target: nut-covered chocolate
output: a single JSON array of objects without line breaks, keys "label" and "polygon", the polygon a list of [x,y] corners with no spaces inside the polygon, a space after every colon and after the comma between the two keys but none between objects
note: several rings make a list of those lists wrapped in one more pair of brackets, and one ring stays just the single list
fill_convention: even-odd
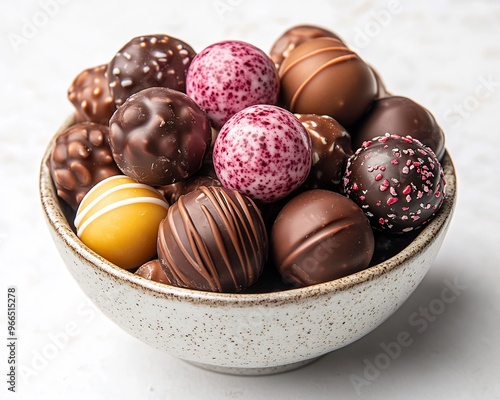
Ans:
[{"label": "nut-covered chocolate", "polygon": [[86,120],[107,125],[111,116],[116,108],[115,104],[109,90],[107,75],[107,65],[101,65],[96,67],[87,69],[78,74],[68,89],[68,97],[75,107],[79,115]]},{"label": "nut-covered chocolate", "polygon": [[335,119],[325,115],[322,116],[313,114],[296,114],[296,116],[309,133],[312,143],[312,163],[311,170],[304,185],[308,188],[313,189],[324,189],[338,191],[342,189],[342,178],[348,158],[353,154],[350,135]]},{"label": "nut-covered chocolate", "polygon": [[68,203],[75,210],[86,194],[94,185],[110,176],[122,174],[113,159],[108,142],[109,131],[107,126],[89,122],[82,122],[71,126],[57,137],[55,145],[50,158],[50,170],[58,196]]},{"label": "nut-covered chocolate", "polygon": [[107,72],[110,90],[115,102],[118,107],[131,95],[143,89],[151,87],[165,87],[185,92],[187,70],[195,54],[194,50],[187,44],[181,40],[167,35],[149,35],[134,38],[118,51],[108,66]]},{"label": "nut-covered chocolate", "polygon": [[308,40],[292,50],[281,66],[279,73],[282,92],[282,99],[287,107],[294,113],[328,115],[334,118],[342,125],[348,128],[356,122],[367,109],[377,93],[377,84],[376,79],[371,69],[356,53],[349,49],[340,41],[333,38],[324,37]]},{"label": "nut-covered chocolate", "polygon": [[270,56],[276,66],[278,71],[284,59],[287,58],[292,50],[301,44],[311,39],[322,37],[331,37],[343,41],[336,34],[326,29],[317,26],[309,25],[299,25],[291,28],[284,32],[273,45],[270,51]]},{"label": "nut-covered chocolate", "polygon": [[399,233],[407,232],[420,227],[427,223],[442,205],[445,195],[445,184],[443,170],[434,152],[416,139],[392,134],[387,134],[364,143],[349,160],[343,181],[346,195],[358,204],[369,218],[373,227],[390,232]]},{"label": "nut-covered chocolate", "polygon": [[169,284],[169,281],[158,259],[153,260],[149,261],[139,267],[135,273],[135,274],[140,276],[146,279],[165,284]]},{"label": "nut-covered chocolate", "polygon": [[363,212],[354,202],[341,194],[325,190],[316,189],[304,192],[295,197],[282,209],[273,226],[271,233],[271,247],[276,265],[283,278],[297,287],[301,287],[329,281],[343,277],[359,271],[367,267],[372,257],[374,249],[374,237],[370,224]]},{"label": "nut-covered chocolate", "polygon": [[211,187],[202,187],[182,197],[170,207],[166,217],[160,225],[158,236],[158,256],[167,277],[173,285],[193,289],[217,292],[239,292],[251,286],[260,276],[267,258],[268,248],[267,234],[260,213],[252,200],[236,191],[213,186]]},{"label": "nut-covered chocolate", "polygon": [[197,172],[203,163],[204,157],[210,145],[212,135],[209,121],[206,115],[193,100],[183,93],[166,88],[157,87],[145,89],[131,96],[123,105],[119,107],[110,120],[110,145],[118,167],[127,175],[140,182],[155,186],[168,185],[187,178]]},{"label": "nut-covered chocolate", "polygon": [[426,109],[414,101],[408,98],[400,96],[390,96],[375,101],[369,111],[355,127],[351,131],[355,149],[361,147],[362,143],[371,139],[377,136],[385,135],[386,133],[395,134],[402,136],[411,136],[431,148],[440,160],[444,154],[445,146],[445,138],[443,132],[437,123],[433,115]]}]

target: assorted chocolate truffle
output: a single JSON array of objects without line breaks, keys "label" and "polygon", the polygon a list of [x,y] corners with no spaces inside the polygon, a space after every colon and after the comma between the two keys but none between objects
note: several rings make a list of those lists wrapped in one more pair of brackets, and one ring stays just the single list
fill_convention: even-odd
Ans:
[{"label": "assorted chocolate truffle", "polygon": [[292,50],[281,66],[279,71],[282,98],[287,107],[294,113],[328,115],[336,119],[341,125],[348,127],[354,124],[368,108],[377,93],[377,84],[375,76],[370,68],[356,53],[349,49],[339,40],[326,37],[308,40]]},{"label": "assorted chocolate truffle", "polygon": [[75,107],[77,112],[83,120],[104,124],[108,124],[110,118],[116,108],[115,104],[109,90],[107,75],[107,65],[101,65],[96,67],[87,69],[79,73],[72,83],[68,90],[68,97]]},{"label": "assorted chocolate truffle", "polygon": [[433,151],[417,140],[408,136],[404,137],[387,134],[364,143],[349,160],[343,181],[346,195],[358,204],[369,218],[374,228],[396,233],[404,233],[420,227],[427,223],[442,205],[445,195],[445,184],[442,166]]},{"label": "assorted chocolate truffle", "polygon": [[261,274],[268,255],[268,242],[265,227],[259,212],[252,200],[236,191],[214,186],[202,187],[182,197],[170,208],[166,217],[160,224],[158,235],[158,256],[167,277],[171,284],[182,287],[215,292],[240,292],[255,283]]},{"label": "assorted chocolate truffle", "polygon": [[135,274],[149,280],[161,283],[168,284],[170,283],[167,277],[164,272],[160,262],[157,258],[153,260],[149,261],[142,265],[136,270]]},{"label": "assorted chocolate truffle", "polygon": [[326,29],[317,26],[309,25],[299,25],[291,28],[284,32],[273,45],[270,51],[270,56],[275,64],[277,70],[279,70],[285,58],[287,58],[292,50],[301,44],[311,39],[322,37],[330,37],[342,41],[338,35]]},{"label": "assorted chocolate truffle", "polygon": [[348,158],[353,154],[350,135],[335,119],[325,115],[322,116],[313,114],[296,114],[296,116],[309,133],[312,143],[312,166],[306,182],[304,183],[305,187],[312,189],[324,189],[338,191],[342,190],[342,178]]},{"label": "assorted chocolate truffle", "polygon": [[181,196],[191,192],[197,189],[201,186],[221,186],[221,182],[212,177],[203,175],[196,175],[183,181],[180,181],[173,184],[161,186],[157,187],[157,188],[164,196],[167,201],[171,204],[175,203]]},{"label": "assorted chocolate truffle", "polygon": [[235,115],[226,123],[216,139],[213,152],[214,167],[220,181],[224,187],[235,189],[255,200],[266,202],[272,202],[283,198],[299,187],[305,180],[309,173],[311,165],[311,140],[308,133],[297,118],[289,112],[276,106],[266,105],[257,105],[246,108]]},{"label": "assorted chocolate truffle", "polygon": [[50,171],[68,223],[86,246],[110,262],[151,281],[195,290],[232,293],[262,293],[308,286],[342,278],[393,257],[411,242],[442,206],[445,194],[444,173],[439,161],[444,153],[444,135],[430,112],[410,99],[389,94],[379,74],[347,46],[335,33],[320,27],[301,24],[286,31],[273,45],[269,56],[249,43],[233,40],[214,43],[196,55],[193,49],[181,40],[165,35],[138,36],[126,44],[107,64],[81,71],[71,84],[67,94],[75,109],[73,125],[57,136],[50,158]]},{"label": "assorted chocolate truffle", "polygon": [[171,184],[187,178],[197,172],[203,163],[204,157],[210,145],[212,135],[209,121],[207,116],[190,97],[181,92],[165,88],[156,87],[142,90],[128,98],[126,102],[114,113],[110,121],[110,144],[114,158],[118,166],[124,173],[140,182],[156,186]]},{"label": "assorted chocolate truffle", "polygon": [[411,136],[431,148],[440,160],[443,156],[445,147],[444,148],[445,141],[444,134],[431,113],[426,109],[412,100],[401,96],[390,96],[375,101],[368,112],[356,125],[351,131],[353,136],[354,146],[357,150],[366,141],[368,141],[377,136],[385,135],[386,133],[395,134],[402,136]]},{"label": "assorted chocolate truffle", "polygon": [[228,119],[238,112],[249,106],[257,104],[276,104],[278,98],[279,80],[276,70],[271,59],[263,51],[248,43],[239,41],[223,41],[208,46],[193,59],[187,74],[187,93],[200,107],[206,111],[215,129],[220,129]]},{"label": "assorted chocolate truffle", "polygon": [[95,185],[104,179],[110,176],[122,174],[114,160],[108,143],[109,131],[107,126],[89,122],[82,122],[69,127],[58,136],[50,157],[50,171],[59,197],[69,204],[75,210],[89,190]]},{"label": "assorted chocolate truffle", "polygon": [[176,38],[165,35],[148,35],[134,38],[119,50],[108,65],[107,72],[110,91],[117,106],[123,104],[128,97],[144,89],[152,87],[164,87],[185,92],[187,70],[195,54],[194,50],[186,43]]},{"label": "assorted chocolate truffle", "polygon": [[368,266],[374,252],[374,236],[369,222],[363,212],[353,201],[342,195],[334,192],[316,189],[308,191],[298,195],[285,205],[279,214],[272,228],[271,235],[271,247],[276,266],[284,279],[297,287],[307,286],[340,278],[362,270]]},{"label": "assorted chocolate truffle", "polygon": [[120,175],[109,177],[93,187],[83,199],[77,211],[74,223],[79,237],[84,244],[101,256],[122,268],[129,270],[138,267],[155,257],[158,227],[162,219],[166,216],[169,206],[162,195],[151,186],[139,183],[127,176]]}]

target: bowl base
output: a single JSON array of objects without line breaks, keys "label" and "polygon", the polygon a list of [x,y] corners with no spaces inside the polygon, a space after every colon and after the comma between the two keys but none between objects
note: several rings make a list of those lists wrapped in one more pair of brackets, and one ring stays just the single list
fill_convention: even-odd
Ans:
[{"label": "bowl base", "polygon": [[280,366],[254,368],[236,367],[228,367],[212,365],[184,360],[188,363],[201,368],[214,372],[232,375],[247,376],[260,376],[277,374],[291,371],[308,365],[322,357],[318,357]]}]

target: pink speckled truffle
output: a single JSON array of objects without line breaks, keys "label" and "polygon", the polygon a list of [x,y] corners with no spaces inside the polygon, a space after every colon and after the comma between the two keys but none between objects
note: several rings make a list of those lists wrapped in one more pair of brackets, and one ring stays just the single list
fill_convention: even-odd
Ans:
[{"label": "pink speckled truffle", "polygon": [[279,78],[273,62],[263,51],[248,43],[239,41],[223,41],[211,45],[195,56],[189,68],[186,79],[186,92],[208,115],[215,129],[220,129],[231,116],[249,106],[257,104],[276,104],[279,90]]},{"label": "pink speckled truffle", "polygon": [[291,113],[279,107],[270,105],[253,105],[239,112],[229,119],[220,132],[215,143],[213,153],[214,168],[220,181],[226,188],[235,189],[255,200],[266,202],[272,202],[281,199],[299,187],[306,179],[311,167],[311,139],[307,132],[298,119]]}]

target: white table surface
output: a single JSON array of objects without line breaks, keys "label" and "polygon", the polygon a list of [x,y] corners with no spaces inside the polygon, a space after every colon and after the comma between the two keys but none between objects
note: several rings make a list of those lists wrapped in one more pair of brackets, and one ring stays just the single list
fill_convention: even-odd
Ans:
[{"label": "white table surface", "polygon": [[[28,0],[3,2],[0,11],[0,112],[0,300],[0,399],[39,399],[288,399],[500,399],[500,281],[499,232],[500,186],[498,153],[500,148],[500,3],[493,1],[440,0],[420,2],[396,1],[292,1],[244,0],[124,1]],[[198,51],[215,41],[232,38],[249,41],[267,51],[278,36],[288,27],[304,23],[318,24],[334,30],[380,72],[391,92],[411,97],[432,111],[447,135],[447,146],[458,169],[459,197],[455,216],[444,244],[432,268],[410,299],[384,324],[364,338],[298,371],[267,377],[233,377],[205,371],[157,351],[125,333],[91,305],[67,271],[50,239],[40,207],[37,189],[39,160],[49,139],[72,109],[65,93],[74,76],[85,68],[108,62],[115,52],[133,36],[163,32],[187,41]],[[7,392],[7,286],[17,286],[18,334],[17,353],[18,371],[17,394]],[[376,377],[365,367],[383,352],[383,345],[395,340],[402,331],[408,331],[414,341]],[[443,288],[453,282],[460,287],[457,299],[437,309]],[[429,305],[438,311],[424,324],[422,314]],[[364,386],[353,384],[353,377],[367,379]]]}]

